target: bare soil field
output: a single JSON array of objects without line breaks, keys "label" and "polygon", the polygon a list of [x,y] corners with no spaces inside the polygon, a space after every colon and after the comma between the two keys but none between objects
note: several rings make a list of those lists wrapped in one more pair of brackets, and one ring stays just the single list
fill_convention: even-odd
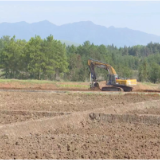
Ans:
[{"label": "bare soil field", "polygon": [[106,94],[68,93],[62,93],[28,92],[0,92],[0,158],[12,158],[19,159],[23,158],[32,159],[49,158],[53,159],[60,158],[83,158],[135,158],[160,158],[160,96],[157,94],[128,94],[122,95]]}]

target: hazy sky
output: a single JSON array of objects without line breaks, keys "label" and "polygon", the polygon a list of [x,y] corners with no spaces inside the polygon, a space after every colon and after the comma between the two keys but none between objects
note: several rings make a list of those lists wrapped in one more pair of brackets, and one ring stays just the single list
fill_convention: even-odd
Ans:
[{"label": "hazy sky", "polygon": [[123,1],[124,2],[118,1],[119,2],[113,1],[78,1],[80,2],[74,1],[33,1],[24,2],[22,1],[0,1],[0,23],[5,22],[14,22],[25,21],[29,23],[47,20],[57,25],[82,21],[91,21],[97,24],[102,25],[107,27],[111,26],[118,27],[122,27],[120,28],[126,27],[132,29],[143,31],[149,33],[155,34],[160,36],[160,1],[154,2],[150,1],[150,2],[141,1],[143,2],[135,1],[131,2]]}]

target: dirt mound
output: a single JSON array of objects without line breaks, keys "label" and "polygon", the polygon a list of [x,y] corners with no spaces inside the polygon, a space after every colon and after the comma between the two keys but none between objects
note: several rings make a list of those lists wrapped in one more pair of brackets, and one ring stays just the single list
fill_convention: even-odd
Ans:
[{"label": "dirt mound", "polygon": [[31,120],[35,120],[37,119],[49,117],[53,117],[63,115],[69,114],[70,113],[54,112],[47,112],[43,111],[39,112],[33,111],[11,111],[3,110],[5,111],[0,111],[0,124],[9,124],[19,122]]},{"label": "dirt mound", "polygon": [[149,125],[154,124],[159,125],[160,123],[160,114],[159,116],[149,115],[139,115],[123,114],[124,115],[116,114],[108,114],[96,113],[93,113],[89,114],[89,115],[91,119],[91,120],[100,122],[102,121],[106,123],[130,123],[128,124],[134,123],[132,124],[137,123],[138,123],[151,124]]},{"label": "dirt mound", "polygon": [[158,85],[152,85],[154,84],[150,85],[145,84],[138,82],[137,81],[137,85],[133,87],[133,91],[137,91],[148,92],[160,92],[159,87]]}]

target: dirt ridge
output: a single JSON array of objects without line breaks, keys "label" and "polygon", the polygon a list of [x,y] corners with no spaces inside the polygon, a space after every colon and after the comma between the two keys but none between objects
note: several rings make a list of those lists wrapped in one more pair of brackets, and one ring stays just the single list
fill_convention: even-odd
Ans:
[{"label": "dirt ridge", "polygon": [[152,101],[142,102],[131,104],[127,104],[125,110],[123,109],[122,111],[121,107],[113,106],[112,109],[110,108],[107,109],[103,108],[98,109],[79,112],[75,112],[69,115],[57,116],[56,117],[44,118],[36,120],[27,121],[23,122],[19,122],[11,124],[5,125],[0,126],[0,136],[4,135],[13,136],[20,136],[18,135],[24,136],[29,135],[35,133],[39,133],[39,132],[43,133],[44,131],[49,130],[49,129],[54,130],[60,127],[62,128],[66,128],[68,126],[75,128],[79,128],[83,126],[82,125],[86,124],[89,119],[89,114],[95,112],[93,113],[98,112],[98,114],[101,112],[110,114],[125,113],[130,110],[132,110],[136,108],[139,109],[153,107],[154,105],[159,106],[160,106],[160,100],[154,100]]}]

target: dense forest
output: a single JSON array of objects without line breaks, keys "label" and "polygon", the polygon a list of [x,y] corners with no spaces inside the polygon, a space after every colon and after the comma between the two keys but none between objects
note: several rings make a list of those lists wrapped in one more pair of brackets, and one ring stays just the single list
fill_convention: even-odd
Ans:
[{"label": "dense forest", "polygon": [[[33,37],[28,41],[17,39],[14,35],[13,37],[5,36],[0,39],[0,74],[1,78],[28,79],[38,79],[55,80],[78,81],[85,81],[89,80],[89,70],[87,64],[87,60],[90,58],[104,62],[109,64],[113,66],[118,73],[119,77],[126,78],[135,78],[139,81],[149,81],[155,83],[160,81],[160,43],[150,43],[145,46],[140,45],[129,47],[118,48],[113,45],[104,46],[106,45],[99,45],[99,46],[92,44],[88,41],[84,42],[84,44],[77,47],[73,45],[71,46],[67,46],[59,41],[54,39],[52,35],[49,35],[46,39],[42,39],[38,36]],[[104,80],[107,74],[107,71],[100,69],[96,69],[99,80]]]}]

